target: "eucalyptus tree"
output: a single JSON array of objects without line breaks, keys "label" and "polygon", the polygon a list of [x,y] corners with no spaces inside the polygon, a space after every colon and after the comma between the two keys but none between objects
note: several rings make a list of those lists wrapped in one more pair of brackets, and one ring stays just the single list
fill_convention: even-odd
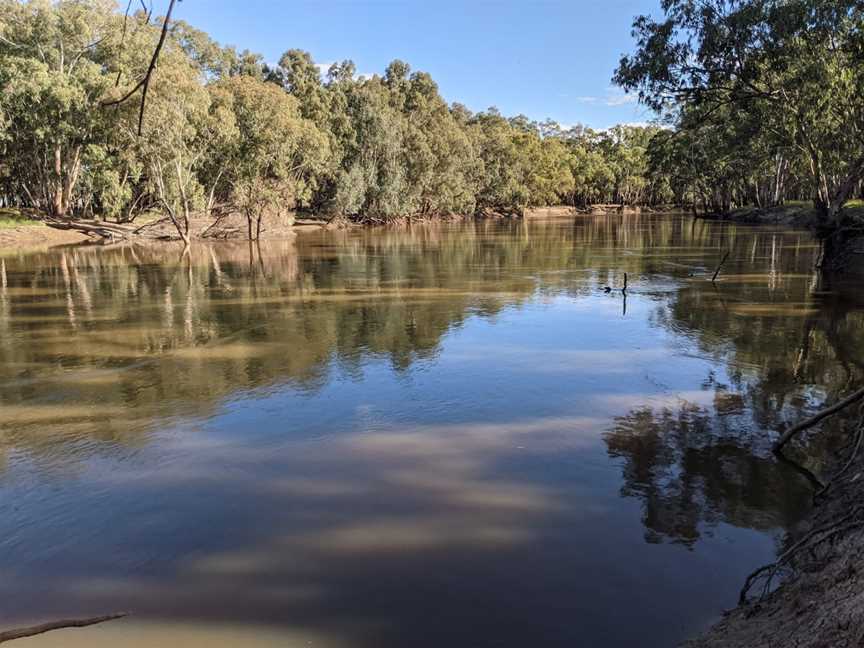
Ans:
[{"label": "eucalyptus tree", "polygon": [[142,180],[144,189],[152,198],[154,203],[174,225],[182,240],[188,244],[190,240],[190,220],[193,213],[202,209],[205,203],[205,190],[198,176],[206,162],[209,142],[212,138],[209,117],[210,98],[207,89],[199,82],[196,68],[178,50],[163,53],[160,58],[159,72],[152,82],[145,114],[144,129],[138,134],[134,114],[139,108],[131,103],[121,107],[126,116],[121,126],[129,146],[135,150],[145,169]]},{"label": "eucalyptus tree", "polygon": [[505,213],[519,212],[530,204],[529,190],[525,183],[518,138],[513,127],[496,109],[491,108],[487,111],[476,115],[472,120],[473,130],[484,172],[479,187],[477,201],[479,208]]},{"label": "eucalyptus tree", "polygon": [[[396,59],[380,76],[359,77],[351,60],[331,65],[325,77],[309,53],[291,48],[270,68],[257,53],[219,45],[204,32],[167,16],[154,21],[144,12],[121,13],[111,0],[0,0],[0,202],[39,210],[55,217],[81,215],[130,221],[146,211],[158,211],[175,226],[181,239],[190,240],[195,215],[214,217],[233,210],[246,215],[250,237],[258,236],[266,215],[298,208],[374,221],[494,211],[513,215],[533,205],[644,200],[649,184],[643,140],[651,134],[637,129],[603,134],[580,128],[568,130],[549,120],[540,124],[522,115],[508,119],[493,110],[475,115],[459,104],[448,105],[431,76]],[[140,110],[146,92],[146,111]]]},{"label": "eucalyptus tree", "polygon": [[0,145],[4,162],[6,190],[21,197],[22,201],[55,217],[65,217],[74,206],[80,181],[91,160],[98,160],[104,152],[99,143],[114,125],[114,116],[100,109],[100,99],[111,86],[111,78],[106,72],[117,48],[118,20],[111,0],[90,0],[86,2],[37,0],[0,0],[0,112],[4,118]]},{"label": "eucalyptus tree", "polygon": [[724,107],[729,107],[733,119],[739,113],[760,115],[760,128],[807,161],[812,193],[825,228],[836,228],[842,217],[842,209],[864,177],[864,102],[860,101],[864,83],[864,6],[855,0],[663,0],[664,19],[659,21],[643,15],[634,21],[637,52],[622,58],[614,79],[627,90],[638,91],[641,101],[654,109],[677,115],[683,107],[696,107],[704,120],[720,121]]},{"label": "eucalyptus tree", "polygon": [[301,117],[297,100],[273,84],[264,82],[248,74],[225,79],[211,87],[212,104],[210,108],[211,122],[220,128],[210,147],[204,149],[213,151],[213,158],[221,161],[221,167],[211,167],[213,192],[220,191],[233,208],[245,215],[249,239],[259,239],[264,218],[269,213],[283,213],[305,203],[309,203],[316,188],[317,174],[324,166],[328,155],[327,140],[312,122]]}]

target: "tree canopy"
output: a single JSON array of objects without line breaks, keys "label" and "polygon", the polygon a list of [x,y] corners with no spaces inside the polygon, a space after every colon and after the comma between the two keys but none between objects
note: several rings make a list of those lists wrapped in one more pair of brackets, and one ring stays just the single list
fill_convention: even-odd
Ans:
[{"label": "tree canopy", "polygon": [[199,213],[215,218],[229,211],[246,214],[254,238],[265,215],[300,209],[370,221],[492,212],[517,215],[530,206],[600,202],[637,204],[672,200],[671,189],[654,186],[648,178],[648,142],[659,128],[623,126],[607,131],[563,127],[549,120],[540,124],[522,116],[507,119],[494,108],[475,114],[458,103],[447,103],[431,76],[395,59],[380,76],[358,77],[352,61],[337,62],[324,74],[308,52],[288,48],[275,66],[267,66],[259,54],[219,45],[203,32],[181,21],[170,21],[147,91],[146,110],[138,133],[141,85],[166,21],[140,12],[125,15],[112,0],[0,0],[0,204],[32,208],[55,218],[82,216],[127,221],[154,210],[174,222],[181,237],[188,240],[190,216]]},{"label": "tree canopy", "polygon": [[783,200],[787,178],[792,178],[793,194],[814,199],[826,227],[835,227],[843,217],[842,208],[861,188],[864,169],[864,6],[859,0],[663,0],[664,20],[641,16],[634,21],[635,53],[622,59],[614,80],[628,90],[638,92],[641,102],[665,115],[677,130],[676,136],[663,138],[654,160],[681,174],[674,181],[688,184],[716,208],[727,208],[742,185],[756,204]]}]

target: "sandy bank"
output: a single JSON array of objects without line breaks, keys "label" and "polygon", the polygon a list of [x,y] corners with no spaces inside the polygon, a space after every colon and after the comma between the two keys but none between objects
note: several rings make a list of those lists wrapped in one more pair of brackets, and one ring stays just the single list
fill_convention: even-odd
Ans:
[{"label": "sandy bank", "polygon": [[7,255],[11,253],[32,250],[38,250],[60,245],[66,245],[80,243],[90,240],[83,234],[78,232],[58,230],[39,223],[28,223],[21,225],[0,228],[0,255]]}]

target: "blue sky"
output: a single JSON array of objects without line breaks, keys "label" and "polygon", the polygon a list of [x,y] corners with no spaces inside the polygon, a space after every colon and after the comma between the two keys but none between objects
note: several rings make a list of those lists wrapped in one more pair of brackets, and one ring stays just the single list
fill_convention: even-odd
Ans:
[{"label": "blue sky", "polygon": [[505,1],[494,2],[431,0],[313,2],[290,0],[187,0],[177,5],[175,16],[204,30],[221,43],[258,51],[269,61],[276,61],[284,50],[297,47],[309,51],[318,64],[352,58],[360,73],[381,73],[391,59],[399,58],[433,76],[447,101],[459,101],[476,111],[495,105],[505,115],[525,114],[534,119],[552,118],[564,124],[582,123],[600,129],[619,123],[648,121],[652,115],[609,82],[621,54],[632,50],[631,23],[637,13],[659,13],[659,0],[581,0],[551,2]]}]

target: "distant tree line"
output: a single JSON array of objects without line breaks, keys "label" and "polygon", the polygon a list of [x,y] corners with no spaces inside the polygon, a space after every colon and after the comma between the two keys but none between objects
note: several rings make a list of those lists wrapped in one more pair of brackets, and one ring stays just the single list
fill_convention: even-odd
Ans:
[{"label": "distant tree line", "polygon": [[639,93],[640,101],[662,114],[672,128],[655,137],[649,149],[649,177],[665,176],[678,201],[701,205],[708,211],[726,211],[738,205],[777,206],[790,199],[813,200],[820,216],[823,232],[835,231],[844,224],[844,208],[852,198],[861,197],[864,178],[864,4],[859,0],[663,0],[664,17],[659,20],[640,15],[634,23],[635,53],[622,59],[614,80],[626,89]]},{"label": "distant tree line", "polygon": [[[655,182],[649,174],[648,146],[658,127],[620,126],[604,131],[534,122],[523,116],[507,118],[494,109],[475,114],[460,104],[447,104],[430,76],[396,60],[379,76],[359,77],[351,60],[333,64],[324,74],[307,52],[291,49],[272,67],[256,54],[218,45],[204,33],[180,21],[170,23],[154,74],[143,84],[164,24],[144,11],[124,12],[111,0],[0,0],[0,204],[36,209],[54,218],[89,217],[129,222],[143,212],[160,212],[188,240],[191,215],[245,214],[251,239],[256,237],[266,216],[296,209],[369,221],[491,212],[513,214],[538,205],[609,203],[646,204],[672,201],[673,187],[665,176]],[[146,106],[139,132],[139,94],[146,89]]]}]

